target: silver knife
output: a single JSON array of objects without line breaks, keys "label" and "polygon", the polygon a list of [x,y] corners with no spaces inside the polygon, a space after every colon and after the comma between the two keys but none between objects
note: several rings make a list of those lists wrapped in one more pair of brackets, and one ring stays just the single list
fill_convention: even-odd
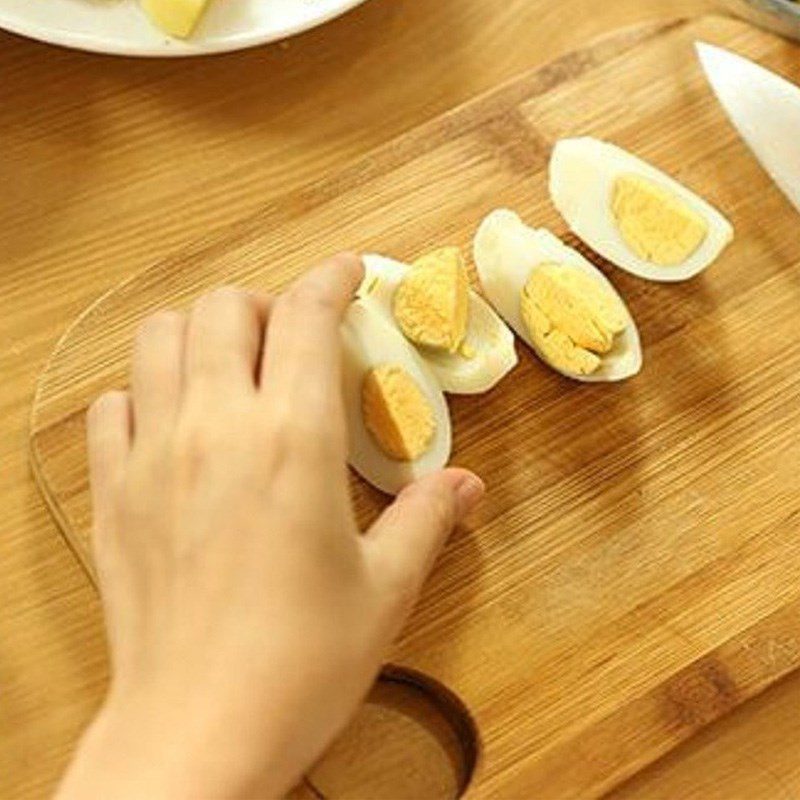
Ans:
[{"label": "silver knife", "polygon": [[702,66],[713,89],[731,121],[764,168],[796,208],[800,212],[800,88],[782,77],[743,57],[713,45],[697,42],[696,47]]}]

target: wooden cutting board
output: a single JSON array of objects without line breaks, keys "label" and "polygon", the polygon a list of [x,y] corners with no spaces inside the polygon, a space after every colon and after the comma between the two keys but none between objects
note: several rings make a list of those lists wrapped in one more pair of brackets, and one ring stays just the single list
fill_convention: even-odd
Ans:
[{"label": "wooden cutting board", "polygon": [[[275,291],[322,254],[344,248],[379,251],[405,260],[445,242],[468,249],[478,221],[493,207],[506,206],[572,240],[547,198],[546,173],[549,151],[558,137],[587,134],[609,139],[668,170],[724,210],[736,225],[737,239],[720,261],[699,278],[682,285],[660,285],[636,279],[595,259],[626,298],[643,335],[646,362],[640,377],[620,385],[580,385],[552,373],[520,346],[521,364],[499,388],[480,398],[453,398],[454,461],[479,471],[487,480],[490,494],[470,527],[454,535],[392,657],[448,685],[471,713],[481,739],[480,763],[469,795],[478,798],[560,798],[597,796],[800,664],[800,324],[800,242],[798,218],[740,142],[711,95],[693,55],[694,39],[719,43],[800,81],[798,48],[739,22],[713,17],[629,30],[557,61],[414,130],[335,175],[274,202],[224,232],[154,265],[102,298],[68,329],[41,378],[32,414],[31,451],[35,474],[55,517],[81,560],[90,568],[87,544],[90,516],[84,446],[84,414],[91,397],[125,382],[131,334],[142,317],[162,306],[184,305],[210,287],[229,282]],[[385,500],[353,479],[358,515],[366,525]]]}]

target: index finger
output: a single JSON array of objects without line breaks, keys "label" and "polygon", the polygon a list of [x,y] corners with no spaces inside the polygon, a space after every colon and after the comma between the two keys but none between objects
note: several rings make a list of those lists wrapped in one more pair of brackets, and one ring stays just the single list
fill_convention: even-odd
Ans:
[{"label": "index finger", "polygon": [[344,314],[363,276],[363,267],[360,257],[351,253],[342,253],[327,260],[304,275],[276,300],[267,328],[261,375],[261,390],[273,399],[279,393],[292,410],[319,420],[322,425],[331,425],[331,414],[341,415],[341,344],[340,325]]}]

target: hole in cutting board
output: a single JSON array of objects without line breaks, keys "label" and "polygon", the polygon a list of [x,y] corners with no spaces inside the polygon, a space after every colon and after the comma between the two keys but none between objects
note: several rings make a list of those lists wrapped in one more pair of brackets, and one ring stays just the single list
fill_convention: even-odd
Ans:
[{"label": "hole in cutting board", "polygon": [[477,765],[480,747],[478,731],[469,711],[457,696],[442,684],[426,675],[406,668],[387,666],[383,671],[357,716],[305,779],[312,796],[326,800],[420,800],[453,800],[465,793]]}]

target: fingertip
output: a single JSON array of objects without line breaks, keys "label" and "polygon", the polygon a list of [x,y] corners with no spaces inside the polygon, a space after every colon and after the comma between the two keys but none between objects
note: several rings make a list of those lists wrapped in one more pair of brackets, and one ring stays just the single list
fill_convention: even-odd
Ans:
[{"label": "fingertip", "polygon": [[412,495],[421,494],[439,498],[439,504],[450,509],[447,515],[453,525],[461,522],[479,503],[485,493],[485,484],[479,476],[467,469],[456,467],[448,467],[418,479],[404,488],[398,496],[397,500],[407,500]]},{"label": "fingertip", "polygon": [[444,481],[452,495],[454,511],[453,515],[455,524],[461,521],[479,504],[485,493],[485,485],[481,478],[472,471],[457,467],[448,467],[428,478],[437,481]]},{"label": "fingertip", "polygon": [[332,260],[336,262],[352,268],[360,268],[363,266],[361,257],[357,252],[345,250],[337,253],[332,256]]},{"label": "fingertip", "polygon": [[482,479],[474,473],[465,469],[454,469],[457,474],[454,488],[456,499],[456,518],[460,523],[471,511],[475,509],[485,495],[485,485]]},{"label": "fingertip", "polygon": [[478,502],[485,492],[483,482],[469,470],[453,467],[431,473],[420,478],[401,491],[393,504],[388,507],[366,536],[380,574],[387,585],[403,587],[402,597],[415,596],[434,563],[438,554],[455,527]]},{"label": "fingertip", "polygon": [[362,259],[360,255],[351,251],[343,251],[334,255],[331,259],[332,264],[345,273],[354,291],[363,279],[365,271]]},{"label": "fingertip", "polygon": [[111,391],[102,395],[93,402],[88,411],[87,418],[87,433],[90,482],[96,519],[103,517],[107,510],[110,502],[109,491],[124,466],[131,446],[132,424],[132,406],[129,393],[125,391]]},{"label": "fingertip", "polygon": [[364,269],[360,256],[349,252],[342,252],[327,258],[299,277],[281,296],[278,305],[289,304],[309,311],[334,310],[338,316],[343,313],[364,278]]},{"label": "fingertip", "polygon": [[120,418],[128,416],[130,411],[130,395],[128,391],[122,390],[109,390],[96,398],[90,405],[87,412],[87,427],[90,432],[105,432],[104,424],[117,422]]}]

